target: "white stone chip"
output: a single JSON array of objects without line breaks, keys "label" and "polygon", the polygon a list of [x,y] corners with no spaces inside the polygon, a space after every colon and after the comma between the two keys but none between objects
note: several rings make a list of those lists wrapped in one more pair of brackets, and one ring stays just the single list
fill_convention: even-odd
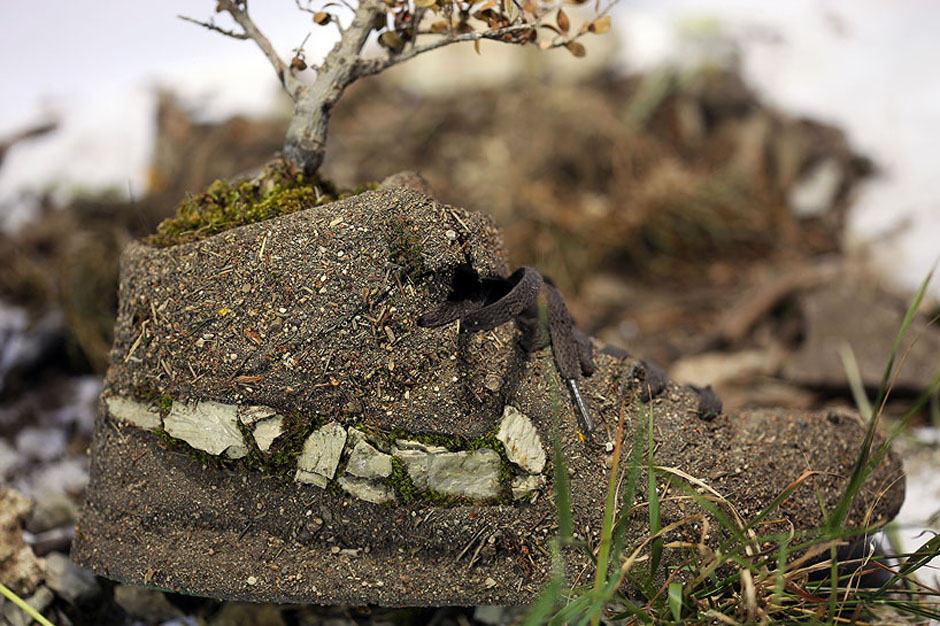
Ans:
[{"label": "white stone chip", "polygon": [[508,459],[531,474],[537,474],[542,472],[546,464],[546,454],[535,427],[529,419],[517,409],[511,405],[506,404],[497,437],[504,445]]},{"label": "white stone chip", "polygon": [[500,460],[499,454],[494,450],[487,448],[471,451],[452,452],[440,446],[428,446],[414,442],[405,442],[398,440],[392,454],[402,461],[411,480],[417,489],[477,499],[487,499],[499,497],[499,482]]},{"label": "white stone chip", "polygon": [[519,500],[544,487],[546,481],[544,476],[538,475],[526,475],[514,477],[511,482],[511,491],[514,500]]},{"label": "white stone chip", "polygon": [[366,440],[366,436],[364,432],[354,427],[349,427],[347,430],[347,443],[352,446],[355,446],[358,442],[362,440]]},{"label": "white stone chip", "polygon": [[237,407],[212,401],[197,402],[192,404],[174,401],[169,414],[164,421],[164,428],[169,435],[187,442],[190,446],[214,455],[225,453],[230,458],[237,459],[246,455],[248,450],[237,424]]},{"label": "white stone chip", "polygon": [[115,418],[138,427],[146,429],[155,429],[161,427],[161,420],[159,412],[155,409],[144,403],[138,402],[127,398],[116,396],[111,396],[105,399],[108,411]]},{"label": "white stone chip", "polygon": [[[411,480],[417,489],[422,490],[428,490],[428,476],[433,455],[422,449],[404,448],[398,447],[399,440],[393,450],[393,456],[402,461]],[[441,451],[447,452],[446,448]]]},{"label": "white stone chip", "polygon": [[326,487],[328,481],[334,477],[347,437],[346,431],[338,422],[332,422],[311,433],[305,442],[302,453],[298,458],[298,467],[295,477],[295,481],[315,485],[322,488]]},{"label": "white stone chip", "polygon": [[433,455],[429,469],[427,483],[430,490],[450,495],[455,495],[478,499],[495,498],[499,496],[499,481],[500,457],[496,451],[488,448],[484,448],[470,452],[466,451]]},{"label": "white stone chip", "polygon": [[320,488],[326,488],[329,480],[324,476],[319,474],[298,469],[296,470],[294,478],[295,482],[314,485]]},{"label": "white stone chip", "polygon": [[367,479],[384,478],[390,476],[392,472],[391,456],[380,452],[364,440],[359,438],[353,449],[346,467],[346,472],[354,476]]},{"label": "white stone chip", "polygon": [[346,475],[339,477],[338,481],[341,487],[354,496],[360,499],[377,504],[384,504],[395,500],[395,494],[393,489],[382,482],[369,480]]},{"label": "white stone chip", "polygon": [[282,434],[283,430],[283,416],[275,415],[274,416],[257,422],[253,431],[253,436],[260,451],[267,452],[276,438]]},{"label": "white stone chip", "polygon": [[267,419],[276,415],[277,411],[271,407],[263,406],[239,406],[237,411],[240,422],[245,425],[249,425]]}]

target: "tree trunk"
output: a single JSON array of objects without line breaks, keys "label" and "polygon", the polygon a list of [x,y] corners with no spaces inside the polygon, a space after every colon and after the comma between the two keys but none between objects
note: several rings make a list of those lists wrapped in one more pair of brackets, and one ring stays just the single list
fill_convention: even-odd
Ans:
[{"label": "tree trunk", "polygon": [[319,77],[315,83],[303,91],[295,103],[292,116],[285,140],[284,157],[293,164],[308,177],[315,175],[324,160],[328,127],[332,108],[342,91],[341,87],[333,98],[325,99],[322,89],[318,89]]},{"label": "tree trunk", "polygon": [[329,120],[333,107],[344,92],[345,88],[360,76],[359,54],[373,26],[376,17],[382,10],[376,0],[363,0],[358,6],[352,21],[344,31],[341,39],[327,56],[317,73],[314,83],[300,90],[297,95],[291,121],[285,139],[284,156],[308,177],[315,175],[324,159]]}]

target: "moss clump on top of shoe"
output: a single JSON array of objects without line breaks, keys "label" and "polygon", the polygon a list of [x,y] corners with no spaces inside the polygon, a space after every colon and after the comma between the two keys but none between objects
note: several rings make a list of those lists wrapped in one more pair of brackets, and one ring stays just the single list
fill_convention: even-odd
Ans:
[{"label": "moss clump on top of shoe", "polygon": [[176,207],[176,215],[161,222],[157,228],[157,232],[144,239],[145,243],[155,247],[167,247],[201,240],[232,228],[269,219],[352,196],[377,187],[377,183],[361,185],[353,190],[340,191],[329,181],[320,179],[309,181],[286,161],[276,160],[267,164],[258,175],[250,179],[232,182],[220,180],[213,182],[205,192],[187,197]]}]

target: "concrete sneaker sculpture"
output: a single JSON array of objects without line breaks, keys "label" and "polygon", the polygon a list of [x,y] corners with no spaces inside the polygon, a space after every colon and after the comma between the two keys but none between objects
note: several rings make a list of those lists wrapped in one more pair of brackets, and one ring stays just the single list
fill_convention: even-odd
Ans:
[{"label": "concrete sneaker sculpture", "polygon": [[[550,467],[553,404],[560,408],[560,437],[571,479],[573,519],[579,536],[592,542],[600,530],[609,459],[603,443],[613,439],[621,406],[625,410],[628,441],[652,411],[657,462],[699,478],[728,498],[743,517],[758,511],[807,469],[820,473],[794,492],[779,513],[799,529],[821,525],[819,495],[830,508],[843,491],[864,432],[854,416],[764,410],[702,419],[700,394],[669,382],[655,398],[648,398],[647,369],[637,360],[593,346],[595,372],[577,383],[595,425],[588,438],[549,350],[526,353],[513,323],[468,333],[457,320],[430,329],[417,321],[455,296],[457,277],[496,278],[510,275],[499,233],[487,216],[440,204],[412,177],[395,177],[376,191],[228,231],[197,242],[159,249],[132,243],[122,258],[119,319],[93,446],[91,484],[72,553],[77,562],[112,579],[212,597],[258,601],[411,605],[518,604],[532,600],[550,573],[547,543],[556,531]],[[896,513],[904,497],[899,462],[890,455],[873,474],[850,515],[849,524],[884,523]],[[625,538],[639,544],[648,530],[640,512]],[[573,553],[569,565],[579,571],[591,565],[587,557]],[[664,523],[681,514],[676,504],[665,504]]]}]

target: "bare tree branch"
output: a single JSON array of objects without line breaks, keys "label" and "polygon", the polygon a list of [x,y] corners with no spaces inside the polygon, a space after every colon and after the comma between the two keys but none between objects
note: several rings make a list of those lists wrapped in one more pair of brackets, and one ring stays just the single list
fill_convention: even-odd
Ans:
[{"label": "bare tree branch", "polygon": [[[331,20],[340,31],[340,39],[316,69],[316,77],[311,84],[303,84],[294,73],[307,67],[303,48],[307,39],[295,50],[289,66],[284,62],[248,15],[248,0],[216,0],[216,12],[227,12],[243,30],[239,32],[189,18],[182,18],[235,39],[251,39],[269,59],[285,89],[294,101],[294,109],[285,139],[283,158],[308,176],[314,176],[322,163],[325,153],[328,126],[333,108],[348,86],[360,78],[376,74],[419,55],[452,44],[486,39],[522,45],[536,42],[539,27],[549,27],[558,36],[540,43],[542,49],[565,47],[576,56],[584,56],[585,48],[575,41],[587,32],[603,33],[610,29],[610,18],[605,15],[618,0],[607,0],[607,7],[599,12],[601,0],[596,0],[598,17],[570,36],[568,18],[560,13],[556,16],[557,27],[544,21],[557,8],[557,4],[546,0],[500,0],[500,4],[488,2],[475,13],[470,13],[477,0],[436,0],[438,20],[427,30],[421,28],[422,19],[427,13],[427,2],[400,0],[329,0],[318,10],[311,8],[311,0],[293,0],[299,10],[311,14],[315,23],[325,27]],[[362,59],[362,49],[373,29],[379,33],[379,43],[389,49],[385,57]],[[345,28],[328,8],[341,5],[353,11],[352,19]],[[469,21],[471,17],[486,24],[488,28],[473,31]],[[426,43],[432,34],[439,38]]]},{"label": "bare tree branch", "polygon": [[300,0],[295,0],[295,4],[298,9],[298,10],[309,13],[314,16],[317,12],[312,9],[308,7],[303,7]]},{"label": "bare tree branch", "polygon": [[242,27],[245,37],[252,39],[267,57],[274,68],[280,81],[290,97],[295,100],[299,97],[299,92],[303,87],[302,83],[294,77],[288,67],[278,55],[269,40],[256,26],[248,14],[247,9],[247,0],[218,0],[217,10],[229,13],[237,24]]},{"label": "bare tree branch", "polygon": [[222,28],[211,22],[206,22],[182,15],[176,15],[179,19],[201,26],[207,29],[238,40],[246,40],[249,38],[247,34],[243,33],[238,33],[232,30]]},{"label": "bare tree branch", "polygon": [[500,41],[505,35],[534,30],[538,25],[534,23],[527,23],[508,26],[496,29],[469,32],[451,36],[444,35],[442,39],[424,45],[411,48],[401,54],[391,55],[385,58],[361,59],[356,63],[356,77],[364,77],[379,73],[390,67],[409,60],[421,54],[452,44],[456,43],[488,39]]}]

